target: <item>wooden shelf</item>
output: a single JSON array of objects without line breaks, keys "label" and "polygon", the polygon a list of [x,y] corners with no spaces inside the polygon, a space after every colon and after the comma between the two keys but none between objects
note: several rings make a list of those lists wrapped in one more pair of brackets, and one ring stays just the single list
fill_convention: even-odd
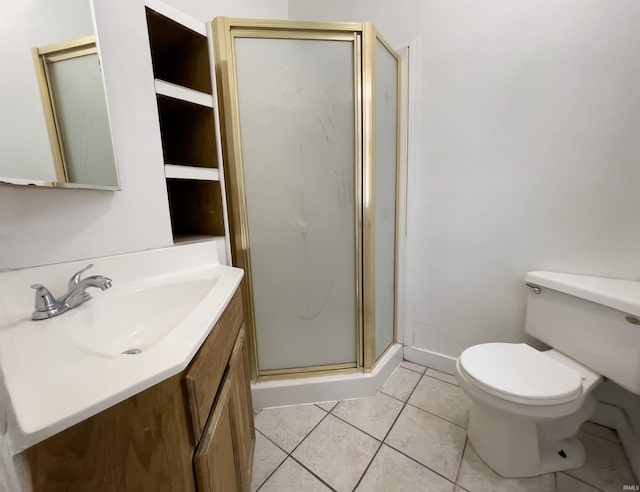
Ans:
[{"label": "wooden shelf", "polygon": [[156,94],[176,99],[198,105],[213,108],[213,96],[209,94],[178,85],[158,79],[155,79]]},{"label": "wooden shelf", "polygon": [[189,17],[157,0],[145,0],[147,22],[157,103],[170,215],[174,243],[205,241],[216,241],[217,255],[225,264],[230,261],[229,245],[225,227],[226,221],[226,206],[219,159],[219,137],[217,127],[216,99],[209,55],[209,43],[205,24]]},{"label": "wooden shelf", "polygon": [[211,71],[209,59],[208,40],[205,36],[147,7],[146,11],[148,31],[150,43],[154,77],[169,82],[212,95]]},{"label": "wooden shelf", "polygon": [[219,236],[199,234],[182,234],[184,235],[177,234],[179,235],[174,235],[173,240],[174,238],[174,244],[181,244],[199,242],[209,241],[213,241],[217,239],[224,239],[224,236]]},{"label": "wooden shelf", "polygon": [[197,180],[168,178],[167,185],[173,236],[178,237],[186,235],[211,236],[225,236],[225,231],[223,215],[221,186],[219,182]]},{"label": "wooden shelf", "polygon": [[219,181],[220,179],[218,169],[212,168],[192,167],[194,166],[175,165],[167,164],[165,167],[165,178],[201,180],[210,181]]},{"label": "wooden shelf", "polygon": [[218,168],[216,149],[216,134],[214,118],[214,113],[211,108],[160,95],[157,98],[164,159],[165,163],[178,165],[182,164],[197,167]]}]

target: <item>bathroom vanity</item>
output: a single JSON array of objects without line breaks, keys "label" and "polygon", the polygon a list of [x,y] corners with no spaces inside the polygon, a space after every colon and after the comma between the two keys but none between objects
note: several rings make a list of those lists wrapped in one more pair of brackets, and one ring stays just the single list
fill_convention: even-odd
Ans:
[{"label": "bathroom vanity", "polygon": [[114,491],[133,490],[166,490],[185,491],[196,490],[249,490],[254,439],[253,417],[248,372],[248,355],[242,318],[241,293],[237,292],[186,370],[28,449],[26,453],[30,466],[35,491],[70,490]]},{"label": "bathroom vanity", "polygon": [[72,262],[3,273],[0,285],[0,310],[4,313],[0,329],[0,359],[7,398],[0,398],[9,419],[4,438],[13,456],[29,465],[31,483],[34,491],[76,490],[81,491],[169,490],[174,491],[249,490],[253,450],[255,439],[249,379],[249,365],[240,289],[243,271],[217,263],[217,244],[208,241],[176,247],[93,259],[94,272],[112,277],[114,287],[105,291],[92,291],[94,298],[61,315],[41,321],[32,321],[33,293],[28,286],[39,281],[55,292],[62,292],[68,276],[87,262]]}]

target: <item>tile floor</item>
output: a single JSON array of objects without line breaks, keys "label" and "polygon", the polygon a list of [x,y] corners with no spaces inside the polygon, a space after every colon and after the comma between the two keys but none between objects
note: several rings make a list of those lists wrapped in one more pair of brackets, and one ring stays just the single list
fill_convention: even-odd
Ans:
[{"label": "tile floor", "polygon": [[499,491],[568,492],[621,491],[623,484],[636,484],[616,432],[589,422],[582,429],[581,438],[587,450],[587,463],[579,469],[524,479],[505,479],[497,475],[482,462],[466,438],[465,428],[468,420],[468,401],[452,376],[406,361],[393,373],[378,395],[369,398],[256,410],[256,438],[252,490],[283,492],[292,491],[372,491],[495,492]]}]

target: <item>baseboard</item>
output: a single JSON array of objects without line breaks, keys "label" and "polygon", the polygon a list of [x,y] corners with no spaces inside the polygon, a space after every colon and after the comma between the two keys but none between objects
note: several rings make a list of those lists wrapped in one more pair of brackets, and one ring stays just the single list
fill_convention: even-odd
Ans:
[{"label": "baseboard", "polygon": [[623,408],[607,403],[599,402],[594,415],[591,420],[604,426],[616,429],[630,464],[632,470],[635,475],[636,480],[640,481],[640,436],[633,427],[627,413]]},{"label": "baseboard", "polygon": [[279,380],[251,384],[253,404],[254,408],[263,408],[320,402],[373,396],[377,393],[398,366],[402,361],[402,345],[397,344],[384,355],[372,373],[360,373]]},{"label": "baseboard", "polygon": [[404,346],[404,359],[409,361],[450,374],[455,374],[456,358],[443,354],[416,347]]}]

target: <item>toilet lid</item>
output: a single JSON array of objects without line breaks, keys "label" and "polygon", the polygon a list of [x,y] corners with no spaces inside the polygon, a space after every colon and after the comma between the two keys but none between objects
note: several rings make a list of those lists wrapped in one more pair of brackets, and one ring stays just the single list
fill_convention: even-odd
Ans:
[{"label": "toilet lid", "polygon": [[557,361],[524,343],[486,343],[467,348],[460,356],[460,363],[465,372],[487,392],[511,401],[524,401],[533,404],[557,404],[572,401],[582,393],[582,378],[579,372]]}]

